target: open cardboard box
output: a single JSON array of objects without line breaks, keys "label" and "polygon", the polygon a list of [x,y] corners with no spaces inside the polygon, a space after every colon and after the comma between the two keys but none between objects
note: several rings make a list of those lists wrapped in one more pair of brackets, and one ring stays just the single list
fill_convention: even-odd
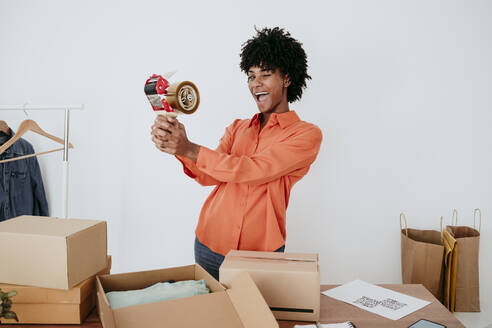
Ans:
[{"label": "open cardboard box", "polygon": [[318,259],[318,254],[241,251],[231,250],[227,255],[219,270],[220,282],[228,287],[241,272],[248,272],[275,316],[278,319],[302,321],[318,321],[320,316],[320,277]]},{"label": "open cardboard box", "polygon": [[0,260],[8,265],[0,265],[0,282],[10,284],[68,290],[104,269],[107,264],[107,227],[105,221],[77,219],[65,219],[30,216],[22,216],[0,222]]},{"label": "open cardboard box", "polygon": [[[96,304],[97,299],[96,294],[95,275],[68,290],[52,289],[36,287],[5,284],[0,284],[0,289],[5,292],[15,290],[18,294],[12,298],[12,306],[11,310],[17,314],[19,323],[12,319],[2,319],[2,323],[15,324],[81,324]],[[107,256],[107,267],[97,274],[109,274],[111,269],[112,263],[111,256]]]},{"label": "open cardboard box", "polygon": [[[231,284],[231,288],[226,289],[202,268],[198,264],[158,270],[100,276],[96,278],[99,315],[104,328],[127,328],[144,327],[149,328],[174,327],[229,328],[278,328],[279,326],[254,283],[247,273],[239,275]],[[142,289],[159,282],[171,280],[179,281],[186,280],[200,280],[204,279],[211,293],[203,295],[112,309],[109,304],[105,292]]]}]

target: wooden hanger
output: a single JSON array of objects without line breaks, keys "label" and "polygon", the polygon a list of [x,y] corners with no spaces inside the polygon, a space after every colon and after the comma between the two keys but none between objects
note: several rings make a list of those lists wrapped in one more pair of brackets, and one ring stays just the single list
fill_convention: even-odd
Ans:
[{"label": "wooden hanger", "polygon": [[4,134],[10,135],[10,129],[8,125],[5,121],[1,120],[0,121],[0,131],[6,133]]},{"label": "wooden hanger", "polygon": [[[29,131],[32,131],[52,140],[60,144],[64,144],[64,140],[60,138],[54,136],[43,131],[35,121],[31,120],[24,120],[19,126],[15,135],[11,138],[4,144],[0,148],[0,154],[1,154],[22,137],[26,133]],[[0,161],[0,163],[4,163],[17,160],[26,158],[45,154],[63,150],[64,148],[60,148],[48,151],[38,153],[30,154],[5,160]],[[74,148],[73,145],[69,143],[69,148]]]}]

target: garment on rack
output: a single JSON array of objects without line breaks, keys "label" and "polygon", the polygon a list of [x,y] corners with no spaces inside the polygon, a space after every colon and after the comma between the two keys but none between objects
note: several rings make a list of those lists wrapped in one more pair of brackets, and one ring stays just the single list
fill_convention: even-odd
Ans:
[{"label": "garment on rack", "polygon": [[[39,164],[36,157],[29,158],[0,164],[0,221],[22,215],[30,215],[49,216],[48,206],[41,174]],[[0,155],[0,160],[8,159],[34,153],[32,145],[26,140],[21,138]],[[10,139],[14,134],[10,129],[10,136],[0,131],[0,145],[2,145]]]}]

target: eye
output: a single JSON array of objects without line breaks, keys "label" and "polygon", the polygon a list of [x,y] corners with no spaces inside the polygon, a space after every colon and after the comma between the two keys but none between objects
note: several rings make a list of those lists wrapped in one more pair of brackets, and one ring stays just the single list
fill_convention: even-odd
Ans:
[{"label": "eye", "polygon": [[254,80],[255,76],[251,75],[252,76],[248,76],[247,81],[250,82],[253,80]]}]

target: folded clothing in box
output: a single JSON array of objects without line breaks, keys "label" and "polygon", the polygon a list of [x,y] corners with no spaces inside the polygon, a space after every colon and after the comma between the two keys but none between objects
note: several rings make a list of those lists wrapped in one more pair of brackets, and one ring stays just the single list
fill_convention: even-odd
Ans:
[{"label": "folded clothing in box", "polygon": [[[278,324],[266,304],[257,288],[247,273],[240,274],[231,284],[231,288],[226,289],[199,265],[188,266],[140,272],[98,276],[96,281],[97,287],[98,307],[100,318],[104,328],[131,328],[140,327],[151,328],[174,327],[229,328],[278,328]],[[160,282],[172,280],[179,281],[204,279],[211,293],[144,304],[129,306],[114,309],[110,306],[106,296],[107,292],[142,289]]]},{"label": "folded clothing in box", "polygon": [[124,291],[113,291],[105,294],[112,309],[116,309],[122,307],[155,302],[193,296],[210,293],[210,290],[206,286],[205,280],[204,279],[198,281],[190,280],[174,282],[160,282],[143,289]]}]

